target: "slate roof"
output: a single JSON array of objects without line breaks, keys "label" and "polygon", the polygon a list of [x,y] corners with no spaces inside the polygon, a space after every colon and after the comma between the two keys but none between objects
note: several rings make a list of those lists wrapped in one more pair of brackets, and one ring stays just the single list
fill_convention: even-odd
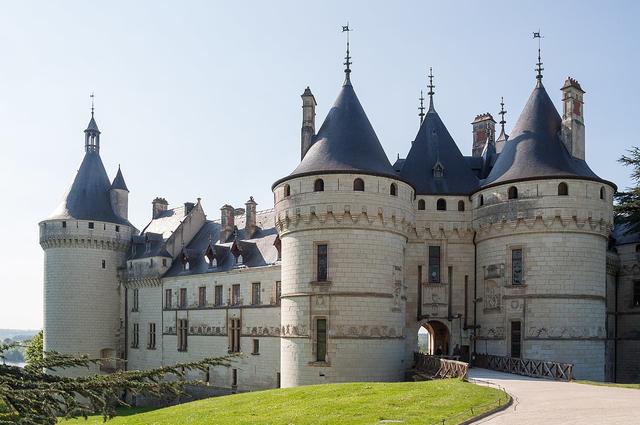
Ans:
[{"label": "slate roof", "polygon": [[288,176],[277,181],[274,186],[287,179],[307,175],[346,172],[389,176],[394,178],[398,177],[383,149],[377,136],[348,78],[347,78],[336,100],[315,137],[314,142],[296,169]]},{"label": "slate roof", "polygon": [[165,257],[172,258],[171,254],[166,249],[165,240],[161,234],[147,232],[142,235],[134,235],[132,238],[132,243],[129,255],[127,259],[129,260],[154,257]]},{"label": "slate roof", "polygon": [[117,173],[111,185],[111,189],[118,189],[129,191],[125,182],[125,181],[119,165]]},{"label": "slate roof", "polygon": [[[435,109],[431,108],[428,111],[401,169],[400,175],[415,186],[416,194],[469,194],[478,188],[478,179],[472,171],[464,157],[461,153]],[[444,169],[443,177],[435,177],[433,170],[438,160]]]},{"label": "slate roof", "polygon": [[181,206],[161,212],[157,217],[152,219],[143,230],[141,234],[151,233],[161,234],[164,240],[168,239],[181,223],[185,216],[185,206],[181,204]]},{"label": "slate roof", "polygon": [[611,235],[615,240],[615,245],[619,245],[640,243],[640,232],[628,231],[630,227],[630,223],[619,223],[615,225]]},{"label": "slate roof", "polygon": [[615,187],[612,183],[600,179],[589,167],[585,161],[572,157],[560,139],[561,118],[541,82],[539,82],[534,89],[491,171],[488,176],[481,184],[485,187],[515,181],[542,178],[578,178],[605,182]]},{"label": "slate roof", "polygon": [[93,220],[125,225],[134,227],[129,221],[117,215],[112,209],[109,192],[111,184],[98,152],[91,151],[86,153],[73,182],[57,208],[47,219],[64,219]]},{"label": "slate roof", "polygon": [[[178,276],[226,271],[240,267],[259,267],[274,264],[278,259],[278,251],[274,244],[278,236],[275,227],[275,213],[273,209],[256,212],[256,224],[260,227],[250,239],[246,239],[244,228],[244,216],[235,217],[235,224],[237,228],[236,238],[224,243],[219,242],[221,226],[219,221],[207,221],[184,249],[183,253],[189,262],[189,269],[185,271],[180,256],[176,259],[164,276]],[[205,255],[210,247],[214,252],[218,267],[210,267],[205,259]],[[237,250],[243,257],[242,265],[237,264],[232,250]]]}]

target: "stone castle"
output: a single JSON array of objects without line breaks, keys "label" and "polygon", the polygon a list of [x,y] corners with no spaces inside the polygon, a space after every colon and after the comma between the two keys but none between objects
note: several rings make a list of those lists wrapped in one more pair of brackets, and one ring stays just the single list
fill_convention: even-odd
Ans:
[{"label": "stone castle", "polygon": [[582,379],[631,381],[639,379],[640,326],[634,320],[640,309],[640,237],[613,227],[612,199],[616,185],[597,176],[585,162],[584,92],[577,81],[569,77],[562,87],[562,116],[558,113],[537,72],[536,84],[510,135],[506,133],[503,109],[500,133],[496,139],[496,122],[490,114],[479,114],[473,122],[472,157],[463,156],[435,109],[433,83],[429,84],[428,108],[421,108],[419,129],[406,157],[391,164],[354,91],[348,59],[344,84],[319,130],[315,126],[315,98],[308,87],[302,95],[301,160],[293,172],[273,183],[274,207],[261,211],[251,196],[242,209],[225,204],[217,221],[207,218],[200,199],[170,209],[164,198],[153,200],[151,220],[139,231],[127,218],[129,191],[120,168],[111,182],[100,159],[100,132],[93,115],[85,132],[85,156],[74,181],[56,212],[40,223],[40,243],[44,251],[44,349],[126,360],[100,366],[102,373],[122,368],[142,369],[240,352],[244,354],[229,368],[211,369],[203,378],[216,388],[242,391],[344,381],[402,381],[417,349],[419,327],[429,330],[431,353],[469,358],[477,353],[574,363],[574,375]]}]

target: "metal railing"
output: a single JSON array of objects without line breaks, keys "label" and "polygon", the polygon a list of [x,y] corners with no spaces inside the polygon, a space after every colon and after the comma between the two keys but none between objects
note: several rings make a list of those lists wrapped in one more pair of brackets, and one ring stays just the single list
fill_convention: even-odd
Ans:
[{"label": "metal railing", "polygon": [[487,354],[476,354],[474,362],[474,366],[526,376],[548,378],[569,381],[573,379],[573,364],[557,362],[499,356]]}]

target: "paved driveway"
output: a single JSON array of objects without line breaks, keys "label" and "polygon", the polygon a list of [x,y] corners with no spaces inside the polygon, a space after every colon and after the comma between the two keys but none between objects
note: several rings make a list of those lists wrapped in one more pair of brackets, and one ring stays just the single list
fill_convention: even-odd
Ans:
[{"label": "paved driveway", "polygon": [[506,410],[476,422],[478,424],[507,424],[511,425],[538,424],[640,424],[640,390],[598,386],[538,379],[481,369],[475,368],[469,370],[469,377],[476,380],[485,381],[502,386],[514,399],[513,405]]}]

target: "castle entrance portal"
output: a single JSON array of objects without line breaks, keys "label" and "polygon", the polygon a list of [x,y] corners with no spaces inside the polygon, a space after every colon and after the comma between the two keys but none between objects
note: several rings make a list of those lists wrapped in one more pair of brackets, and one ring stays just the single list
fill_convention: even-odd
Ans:
[{"label": "castle entrance portal", "polygon": [[418,351],[432,355],[445,356],[449,354],[449,332],[447,326],[441,322],[436,320],[432,320],[425,323],[421,326],[418,332]]}]

